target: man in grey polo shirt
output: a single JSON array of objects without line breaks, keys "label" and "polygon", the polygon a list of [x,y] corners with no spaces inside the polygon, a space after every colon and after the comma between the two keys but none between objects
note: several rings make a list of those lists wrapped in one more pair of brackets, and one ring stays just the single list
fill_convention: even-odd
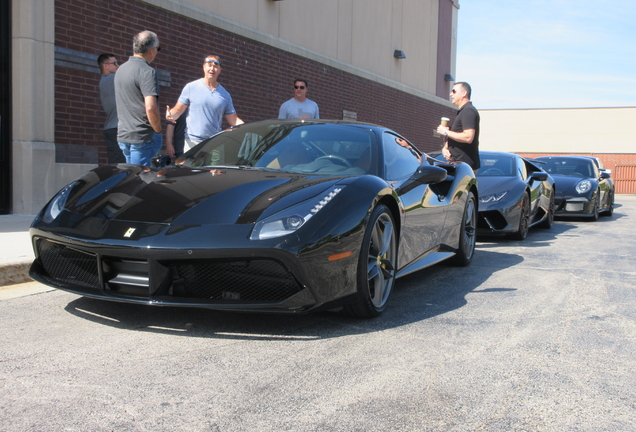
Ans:
[{"label": "man in grey polo shirt", "polygon": [[118,143],[128,163],[150,166],[150,161],[162,147],[162,129],[158,103],[159,89],[156,71],[149,64],[154,60],[161,48],[156,34],[150,31],[145,30],[136,35],[133,39],[133,54],[125,64],[120,67],[115,77],[115,88],[118,117]]}]

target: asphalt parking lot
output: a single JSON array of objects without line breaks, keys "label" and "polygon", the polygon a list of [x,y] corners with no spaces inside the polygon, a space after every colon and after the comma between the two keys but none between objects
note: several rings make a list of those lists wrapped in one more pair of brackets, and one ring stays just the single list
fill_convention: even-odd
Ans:
[{"label": "asphalt parking lot", "polygon": [[154,308],[92,300],[30,283],[4,288],[0,303],[0,430],[5,431],[582,431],[636,431],[636,247],[635,237],[636,195],[618,195],[614,216],[597,221],[557,221],[551,230],[533,228],[525,241],[482,239],[471,267],[457,268],[440,265],[399,279],[386,314],[375,320],[359,320],[332,313],[297,316],[233,314],[194,309]]}]

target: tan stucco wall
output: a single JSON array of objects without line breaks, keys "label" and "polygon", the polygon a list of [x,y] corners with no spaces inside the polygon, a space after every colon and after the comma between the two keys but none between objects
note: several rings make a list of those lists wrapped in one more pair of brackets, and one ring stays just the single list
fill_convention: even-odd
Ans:
[{"label": "tan stucco wall", "polygon": [[[197,19],[211,13],[221,19],[215,25],[260,41],[259,34],[280,47],[280,41],[286,41],[291,51],[299,48],[317,53],[329,59],[400,83],[431,95],[435,95],[439,0],[290,0],[284,1],[254,0],[142,0],[147,3]],[[408,58],[402,60],[394,59],[393,52],[397,49],[403,50]],[[453,14],[453,32],[455,33],[459,3],[455,1],[455,10]],[[233,23],[244,28],[242,33],[226,26]],[[455,76],[455,65],[453,61],[451,75]],[[215,17],[207,17],[205,21],[209,22]],[[198,10],[200,17],[193,16]],[[307,53],[298,53],[308,58]],[[334,62],[330,66],[338,67]],[[456,48],[454,41],[453,54]]]},{"label": "tan stucco wall", "polygon": [[517,110],[480,110],[480,149],[495,151],[548,153],[552,152],[565,153],[636,153],[636,136],[625,132],[636,120],[636,107],[620,108],[541,109]]}]

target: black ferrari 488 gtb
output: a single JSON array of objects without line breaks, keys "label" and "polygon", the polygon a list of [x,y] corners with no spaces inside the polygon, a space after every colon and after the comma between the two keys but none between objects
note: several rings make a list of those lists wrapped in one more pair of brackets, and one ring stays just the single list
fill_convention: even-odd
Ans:
[{"label": "black ferrari 488 gtb", "polygon": [[449,258],[458,265],[468,265],[473,258],[477,217],[477,192],[475,178],[469,165],[447,163],[427,157],[397,133],[377,125],[331,121],[270,121],[246,124],[222,132],[194,147],[172,166],[152,168],[128,164],[100,166],[63,188],[38,214],[30,230],[36,257],[29,274],[35,279],[54,287],[93,298],[150,305],[200,307],[221,310],[295,313],[342,307],[353,316],[370,317],[384,312],[396,278]]}]

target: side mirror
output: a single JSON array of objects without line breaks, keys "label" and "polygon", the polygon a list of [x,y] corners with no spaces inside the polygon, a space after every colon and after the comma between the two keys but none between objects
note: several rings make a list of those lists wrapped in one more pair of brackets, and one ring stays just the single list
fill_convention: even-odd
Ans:
[{"label": "side mirror", "polygon": [[159,168],[167,166],[170,164],[171,160],[170,156],[166,155],[159,155],[154,157],[152,157],[150,162],[152,167],[155,168]]},{"label": "side mirror", "polygon": [[548,173],[540,171],[536,171],[531,174],[531,178],[536,181],[546,181],[548,178]]},{"label": "side mirror", "polygon": [[160,160],[161,156],[153,156],[150,161],[151,167],[155,168],[159,168],[161,167],[161,163]]},{"label": "side mirror", "polygon": [[600,174],[600,178],[603,179],[609,179],[611,176],[611,174],[606,171],[602,171]]},{"label": "side mirror", "polygon": [[406,193],[418,186],[424,184],[436,184],[445,181],[448,174],[446,170],[437,166],[427,164],[423,164],[418,167],[414,174],[396,190],[400,193]]}]

